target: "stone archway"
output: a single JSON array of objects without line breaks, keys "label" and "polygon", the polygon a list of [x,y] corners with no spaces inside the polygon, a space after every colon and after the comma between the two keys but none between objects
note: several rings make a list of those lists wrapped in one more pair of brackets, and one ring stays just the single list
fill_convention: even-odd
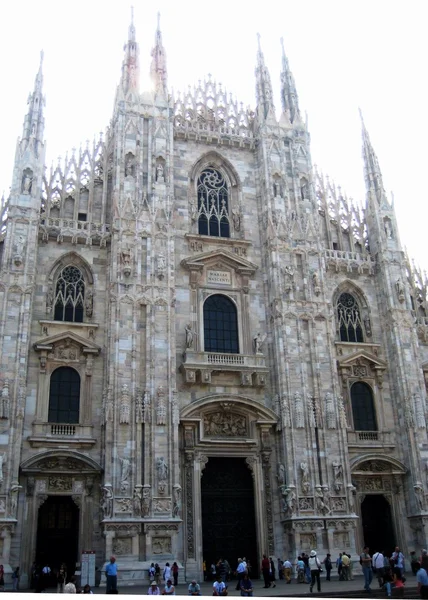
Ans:
[{"label": "stone archway", "polygon": [[31,566],[36,557],[38,527],[40,514],[39,510],[50,497],[49,503],[55,504],[55,497],[59,504],[70,502],[76,507],[70,511],[79,516],[77,522],[78,530],[75,537],[78,541],[77,550],[77,557],[83,549],[94,549],[94,507],[99,505],[99,484],[101,480],[102,469],[96,461],[76,451],[59,451],[51,450],[46,452],[42,452],[23,461],[20,468],[21,475],[20,482],[25,491],[25,518],[23,526],[26,533],[23,537],[23,545],[20,560],[23,586],[28,581]]},{"label": "stone archway", "polygon": [[[199,557],[203,555],[202,522],[202,494],[201,479],[205,468],[210,459],[225,458],[240,460],[252,477],[253,487],[256,539],[255,546],[258,552],[275,554],[272,486],[273,480],[272,465],[274,461],[274,443],[272,431],[278,420],[276,415],[269,409],[255,401],[236,395],[227,396],[216,394],[201,399],[187,406],[182,412],[180,421],[184,452],[183,460],[184,464],[183,494],[184,508],[183,518],[186,572],[188,577],[193,576],[200,579],[202,575]],[[236,562],[237,556],[231,559]]]},{"label": "stone archway", "polygon": [[[357,542],[359,547],[372,543],[377,545],[370,550],[375,551],[381,550],[390,551],[390,543],[396,543],[404,547],[404,530],[401,516],[404,512],[403,479],[406,472],[405,466],[399,461],[391,457],[381,456],[373,454],[360,456],[354,459],[351,464],[352,483],[355,487],[356,499],[356,511],[360,518],[359,525],[357,529]],[[383,528],[384,534],[376,538],[372,533],[373,519],[371,514],[378,514],[378,520],[381,520],[380,505],[389,507],[384,510],[390,514],[391,527],[387,527],[385,522]],[[379,544],[389,546],[384,548],[377,548]]]}]

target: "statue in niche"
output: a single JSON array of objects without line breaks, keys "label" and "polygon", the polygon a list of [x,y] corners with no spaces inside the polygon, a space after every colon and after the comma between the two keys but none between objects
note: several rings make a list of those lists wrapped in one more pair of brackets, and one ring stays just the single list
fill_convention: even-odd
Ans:
[{"label": "statue in niche", "polygon": [[335,461],[332,463],[333,477],[334,479],[333,486],[336,493],[340,493],[342,485],[343,481],[343,469],[342,464],[339,463]]},{"label": "statue in niche", "polygon": [[168,477],[168,466],[166,462],[165,461],[164,457],[161,457],[157,459],[156,469],[157,467],[158,480],[159,482],[166,481]]},{"label": "statue in niche", "polygon": [[24,174],[22,182],[22,193],[26,195],[28,195],[31,193],[32,187],[33,178],[31,170],[24,173]]},{"label": "statue in niche", "polygon": [[151,502],[150,493],[151,491],[150,486],[144,486],[143,489],[143,496],[142,500],[141,517],[145,517],[149,516],[150,512],[150,508]]},{"label": "statue in niche", "polygon": [[294,488],[294,486],[290,486],[290,487],[285,489],[284,507],[287,513],[288,512],[291,516],[295,513],[297,497]]},{"label": "statue in niche", "polygon": [[314,292],[316,296],[320,295],[321,291],[320,281],[319,276],[317,272],[314,272],[312,276],[312,281]]},{"label": "statue in niche", "polygon": [[125,175],[126,177],[130,177],[134,176],[134,172],[135,160],[133,155],[129,154],[126,158],[125,167]]},{"label": "statue in niche", "polygon": [[93,311],[93,294],[92,290],[88,289],[85,300],[85,308],[86,316],[88,317],[92,317]]},{"label": "statue in niche", "polygon": [[128,478],[130,473],[130,461],[128,458],[124,457],[119,459],[121,466],[121,491],[126,491],[127,488],[129,484],[128,482]]},{"label": "statue in niche", "polygon": [[286,482],[285,467],[281,462],[277,467],[277,476],[278,484],[279,488],[280,488],[285,485]]},{"label": "statue in niche", "polygon": [[5,463],[7,459],[7,454],[3,452],[4,453],[0,454],[0,487],[3,482],[4,477],[3,470],[3,466]]},{"label": "statue in niche", "polygon": [[18,499],[19,490],[23,487],[15,483],[11,485],[10,492],[10,515],[15,518],[17,509]]},{"label": "statue in niche", "polygon": [[181,506],[181,494],[182,490],[180,485],[176,483],[173,487],[173,493],[174,499],[172,512],[172,516],[174,517],[178,517],[180,512]]},{"label": "statue in niche", "polygon": [[25,239],[22,235],[18,235],[20,236],[17,236],[14,245],[14,262],[17,266],[18,265],[22,264],[23,257],[25,244]]},{"label": "statue in niche", "polygon": [[370,319],[368,315],[365,315],[363,320],[364,326],[366,333],[367,336],[370,337],[372,336],[371,323]]},{"label": "statue in niche", "polygon": [[415,482],[417,483],[413,486],[418,506],[421,511],[425,510],[425,496],[423,487],[421,482]]},{"label": "statue in niche", "polygon": [[262,349],[264,342],[266,338],[266,334],[262,337],[260,333],[259,333],[253,338],[254,350],[255,354],[263,354]]},{"label": "statue in niche", "polygon": [[124,247],[126,248],[123,248],[121,254],[121,258],[122,264],[126,267],[130,266],[131,262],[131,252],[129,248],[128,247]]},{"label": "statue in niche", "polygon": [[49,313],[52,309],[54,298],[53,286],[51,284],[48,288],[46,299],[46,312]]},{"label": "statue in niche", "polygon": [[387,240],[388,239],[392,239],[393,237],[391,223],[389,219],[385,219],[384,222],[384,228]]},{"label": "statue in niche", "polygon": [[113,514],[113,493],[112,489],[110,485],[106,485],[102,487],[102,491],[101,508],[103,510],[104,518],[112,518]]},{"label": "statue in niche", "polygon": [[157,275],[159,279],[162,279],[166,270],[166,261],[165,256],[161,251],[157,257]]},{"label": "statue in niche", "polygon": [[301,199],[304,200],[308,199],[309,198],[308,185],[307,181],[303,179],[302,181],[301,179],[301,188],[300,186],[301,192]]},{"label": "statue in niche", "polygon": [[403,302],[405,298],[404,286],[400,278],[396,280],[396,289],[398,298],[400,302]]},{"label": "statue in niche", "polygon": [[309,493],[310,489],[309,472],[309,468],[307,463],[305,462],[301,462],[300,464],[300,468],[302,472],[302,476],[301,483],[302,493],[306,495]]},{"label": "statue in niche", "polygon": [[140,516],[142,511],[142,491],[141,486],[137,486],[134,488],[133,497],[133,512],[136,517]]},{"label": "statue in niche", "polygon": [[240,231],[241,221],[241,217],[239,212],[237,211],[232,211],[232,219],[235,231],[239,232]]},{"label": "statue in niche", "polygon": [[165,183],[164,174],[164,169],[162,164],[160,163],[158,163],[156,169],[156,182],[159,183]]},{"label": "statue in niche", "polygon": [[187,324],[185,327],[186,337],[186,348],[189,349],[193,349],[194,345],[195,338],[198,334],[191,328],[191,324]]}]

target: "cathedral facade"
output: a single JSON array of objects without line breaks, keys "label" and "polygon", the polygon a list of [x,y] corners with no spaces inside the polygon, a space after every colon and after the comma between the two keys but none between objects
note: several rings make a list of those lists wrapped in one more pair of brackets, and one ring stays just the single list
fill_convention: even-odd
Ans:
[{"label": "cathedral facade", "polygon": [[166,56],[158,26],[151,61],[152,91],[139,93],[140,58],[134,26],[131,22],[112,119],[105,135],[49,170],[45,168],[43,76],[40,64],[17,149],[10,196],[3,203],[0,227],[0,551],[6,570],[20,564],[24,586],[34,564],[66,562],[73,570],[83,551],[95,551],[98,568],[114,553],[118,560],[121,586],[146,580],[148,564],[177,560],[188,578],[202,578],[202,564],[224,556],[232,565],[244,554],[257,569],[262,554],[294,558],[299,551],[350,552],[355,559],[364,544],[388,552],[398,543],[404,551],[424,547],[428,532],[427,478],[426,379],[428,372],[428,329],[425,281],[403,253],[393,207],[386,197],[378,161],[363,123],[363,152],[367,197],[364,211],[352,203],[312,166],[309,133],[301,117],[296,86],[283,49],[280,116],[277,120],[269,73],[260,46],[257,54],[255,111],[232,100],[210,77],[192,91],[173,97],[168,90]]}]

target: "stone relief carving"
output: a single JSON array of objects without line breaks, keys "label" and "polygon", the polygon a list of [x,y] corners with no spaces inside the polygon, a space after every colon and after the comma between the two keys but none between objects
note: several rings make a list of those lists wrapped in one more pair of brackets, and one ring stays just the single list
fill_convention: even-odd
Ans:
[{"label": "stone relief carving", "polygon": [[61,360],[74,361],[79,360],[80,356],[80,349],[77,345],[68,343],[67,342],[64,344],[59,344],[54,347],[54,357]]},{"label": "stone relief carving", "polygon": [[141,515],[142,517],[146,517],[150,515],[151,509],[151,487],[148,485],[144,485],[143,488]]},{"label": "stone relief carving", "polygon": [[370,461],[366,461],[358,466],[358,471],[369,472],[390,472],[391,468],[390,464],[385,462],[372,460]]},{"label": "stone relief carving", "polygon": [[172,406],[171,404],[172,412],[172,421],[174,425],[179,425],[180,419],[180,413],[178,399],[178,394],[177,390],[173,390],[172,393]]},{"label": "stone relief carving", "polygon": [[329,503],[328,488],[317,485],[315,488],[315,493],[316,507],[317,511],[323,515],[327,515],[330,511]]},{"label": "stone relief carving", "polygon": [[336,429],[336,419],[333,395],[332,393],[328,392],[325,396],[326,419],[327,427],[329,429]]},{"label": "stone relief carving", "polygon": [[145,422],[144,415],[144,407],[143,396],[140,390],[137,390],[137,391],[135,399],[135,423],[137,424],[141,424]]},{"label": "stone relief carving", "polygon": [[69,477],[53,476],[48,477],[48,486],[50,490],[57,491],[72,491],[72,479]]},{"label": "stone relief carving", "polygon": [[281,302],[280,298],[275,298],[272,302],[270,307],[271,309],[271,319],[272,321],[276,319],[282,319]]},{"label": "stone relief carving", "polygon": [[307,496],[310,490],[309,472],[309,468],[307,463],[306,462],[302,462],[300,463],[301,475],[301,487],[302,493]]},{"label": "stone relief carving", "polygon": [[304,550],[308,551],[313,549],[317,547],[317,538],[316,534],[312,533],[303,533],[301,534],[300,535],[300,545],[302,550]]},{"label": "stone relief carving", "polygon": [[102,509],[104,518],[111,519],[113,515],[113,493],[111,485],[107,484],[102,487],[101,509]]},{"label": "stone relief carving", "polygon": [[317,272],[314,272],[312,275],[312,284],[314,292],[315,295],[318,296],[321,294],[321,288],[319,276]]},{"label": "stone relief carving", "polygon": [[348,427],[346,412],[344,404],[343,397],[342,396],[338,396],[338,401],[339,417],[339,421],[341,428],[347,429]]},{"label": "stone relief carving", "polygon": [[157,555],[162,554],[171,554],[172,550],[171,539],[170,537],[156,537],[158,536],[152,538],[152,552]]},{"label": "stone relief carving", "polygon": [[310,511],[308,510],[313,511],[314,509],[314,498],[312,497],[300,497],[298,503],[299,510]]},{"label": "stone relief carving", "polygon": [[126,538],[115,538],[113,541],[113,553],[117,555],[121,555],[132,554],[132,537]]},{"label": "stone relief carving", "polygon": [[119,422],[122,424],[130,424],[130,397],[128,385],[124,383],[121,390],[120,411]]},{"label": "stone relief carving", "polygon": [[340,549],[349,548],[350,546],[349,532],[334,532],[333,535],[333,543],[334,547]]},{"label": "stone relief carving", "polygon": [[133,499],[131,498],[116,498],[116,509],[118,512],[125,513],[132,513],[133,511]]},{"label": "stone relief carving", "polygon": [[331,509],[333,512],[345,512],[346,510],[346,497],[331,497],[330,499],[330,503]]},{"label": "stone relief carving", "polygon": [[166,482],[168,478],[169,469],[164,457],[161,457],[157,459],[156,463],[156,467],[158,479],[158,482]]},{"label": "stone relief carving", "polygon": [[156,261],[156,271],[158,279],[162,280],[165,276],[166,268],[166,261],[165,256],[162,252],[158,254]]},{"label": "stone relief carving", "polygon": [[166,425],[166,413],[165,394],[165,390],[163,386],[159,386],[157,392],[156,421],[158,425]]},{"label": "stone relief carving", "polygon": [[342,464],[339,463],[335,461],[332,462],[333,478],[333,488],[336,493],[340,493],[343,483],[343,469]]},{"label": "stone relief carving", "polygon": [[185,478],[186,500],[186,506],[185,508],[186,512],[187,534],[187,550],[188,556],[194,558],[195,556],[194,531],[193,502],[193,484],[194,462],[194,456],[193,452],[186,452],[185,457]]},{"label": "stone relief carving", "polygon": [[5,513],[6,511],[6,499],[5,497],[1,497],[0,500],[0,513]]},{"label": "stone relief carving", "polygon": [[0,401],[1,399],[0,406],[0,418],[5,419],[9,419],[9,408],[10,404],[9,391],[9,383],[8,379],[4,379],[3,386]]},{"label": "stone relief carving", "polygon": [[162,513],[171,511],[171,501],[170,499],[160,498],[154,498],[153,501],[153,512],[157,513],[162,512]]},{"label": "stone relief carving", "polygon": [[226,411],[224,412],[215,412],[204,415],[204,432],[206,436],[227,437],[242,437],[248,435],[247,424],[245,416],[232,412]]},{"label": "stone relief carving", "polygon": [[180,485],[178,484],[174,484],[173,489],[173,503],[172,516],[175,517],[179,517],[180,512],[181,508],[181,495],[182,489]]},{"label": "stone relief carving", "polygon": [[85,489],[88,496],[92,496],[93,489],[94,483],[94,478],[90,476],[87,476],[85,479]]},{"label": "stone relief carving", "polygon": [[402,279],[397,279],[396,283],[395,285],[398,299],[400,303],[403,303],[405,299],[405,293],[404,286],[401,280]]},{"label": "stone relief carving", "polygon": [[296,391],[294,395],[294,400],[295,420],[295,424],[296,428],[304,428],[305,424],[304,423],[304,411],[302,395],[299,391]]},{"label": "stone relief carving", "polygon": [[91,289],[88,289],[86,294],[85,297],[85,308],[86,316],[90,318],[91,316],[92,318],[93,310],[93,293]]}]

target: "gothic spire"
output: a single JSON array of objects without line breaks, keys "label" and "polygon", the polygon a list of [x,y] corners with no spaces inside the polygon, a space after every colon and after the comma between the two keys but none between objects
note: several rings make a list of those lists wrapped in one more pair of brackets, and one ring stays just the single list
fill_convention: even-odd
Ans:
[{"label": "gothic spire", "polygon": [[255,72],[256,80],[256,89],[257,113],[260,121],[264,121],[272,117],[275,121],[275,110],[273,102],[273,98],[271,80],[269,72],[265,64],[260,42],[260,34],[257,33],[258,41],[257,64]]},{"label": "gothic spire", "polygon": [[162,36],[160,28],[160,12],[157,16],[158,18],[157,27],[155,37],[155,44],[151,53],[152,59],[150,72],[156,94],[163,94],[166,98],[167,94],[167,75],[166,54],[162,42]]},{"label": "gothic spire", "polygon": [[40,56],[40,65],[35,80],[34,88],[32,93],[30,93],[27,101],[28,107],[27,113],[24,119],[22,142],[31,142],[35,145],[39,143],[43,144],[44,122],[43,108],[45,101],[43,94],[43,74],[42,70],[44,54],[42,49]]},{"label": "gothic spire", "polygon": [[361,110],[359,110],[362,126],[363,154],[366,189],[369,196],[374,195],[380,205],[386,200],[386,196],[383,184],[382,176],[378,160],[371,143],[368,132],[365,126]]},{"label": "gothic spire", "polygon": [[283,37],[281,38],[282,54],[281,90],[281,100],[283,113],[288,113],[292,124],[300,115],[298,98],[294,78],[290,69],[288,59],[285,53]]},{"label": "gothic spire", "polygon": [[138,58],[139,50],[136,40],[136,32],[134,22],[134,14],[133,7],[131,7],[131,20],[128,31],[128,40],[124,47],[124,59],[122,65],[122,73],[121,84],[125,94],[129,91],[138,91],[139,87],[139,62]]}]

